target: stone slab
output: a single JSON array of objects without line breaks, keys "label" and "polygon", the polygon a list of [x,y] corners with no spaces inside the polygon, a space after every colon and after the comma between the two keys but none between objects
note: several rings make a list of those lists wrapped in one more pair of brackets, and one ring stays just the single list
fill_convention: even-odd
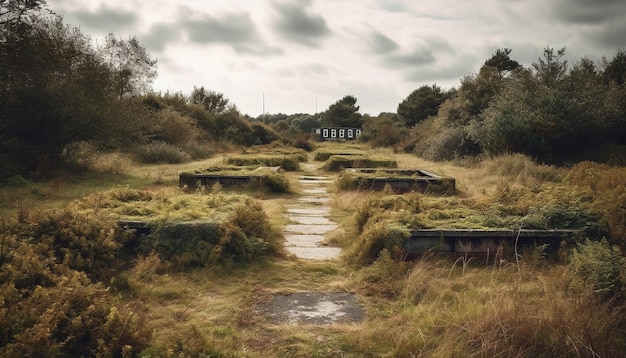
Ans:
[{"label": "stone slab", "polygon": [[321,325],[355,323],[361,322],[364,318],[365,314],[363,308],[361,307],[355,294],[344,292],[300,292],[289,294],[277,294],[273,295],[271,301],[258,304],[256,308],[256,312],[264,316],[271,322],[281,324],[304,324]]},{"label": "stone slab", "polygon": [[306,197],[301,197],[296,200],[300,202],[313,203],[317,203],[322,204],[330,202],[330,198],[325,197],[305,196]]},{"label": "stone slab", "polygon": [[284,247],[319,247],[321,243],[325,240],[325,235],[307,234],[286,234],[285,237],[286,242]]},{"label": "stone slab", "polygon": [[301,259],[318,260],[330,260],[335,259],[340,257],[341,253],[341,248],[335,247],[285,247],[286,250],[297,257]]},{"label": "stone slab", "polygon": [[309,216],[323,216],[329,214],[330,210],[330,207],[319,207],[313,208],[303,207],[297,206],[299,207],[288,208],[286,212],[290,215]]},{"label": "stone slab", "polygon": [[312,234],[316,234],[323,235],[332,231],[336,229],[339,226],[335,224],[321,225],[314,225],[292,224],[288,224],[284,226],[284,231],[289,233]]},{"label": "stone slab", "polygon": [[307,225],[336,225],[334,222],[323,216],[301,216],[289,215],[288,218],[291,222],[298,224]]}]

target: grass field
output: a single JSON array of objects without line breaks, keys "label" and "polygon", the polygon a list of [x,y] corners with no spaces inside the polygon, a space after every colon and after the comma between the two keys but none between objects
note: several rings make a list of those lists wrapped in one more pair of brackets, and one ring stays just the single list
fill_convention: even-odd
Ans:
[{"label": "grass field", "polygon": [[[615,198],[624,197],[624,168],[607,169],[604,177],[594,177],[595,189],[585,175],[597,175],[597,167],[562,168],[538,165],[525,156],[511,155],[477,161],[428,162],[412,155],[364,147],[350,147],[366,154],[395,158],[399,168],[420,169],[455,178],[458,192],[454,197],[410,193],[400,197],[387,192],[332,191],[332,217],[341,225],[330,241],[343,247],[344,258],[331,262],[300,261],[279,252],[251,261],[175,270],[155,253],[134,258],[116,278],[124,284],[104,282],[111,302],[137,327],[136,334],[145,334],[145,344],[139,352],[128,343],[113,356],[170,357],[513,357],[545,356],[572,357],[626,357],[626,307],[621,293],[608,296],[599,294],[592,275],[580,276],[580,267],[572,264],[573,249],[549,260],[540,249],[518,258],[487,262],[464,258],[448,258],[429,255],[413,262],[400,262],[384,249],[366,265],[355,260],[369,232],[386,228],[390,223],[426,227],[473,227],[574,224],[577,218],[586,229],[591,221],[605,222],[609,232],[618,237],[625,219],[604,213],[601,208],[616,205]],[[68,176],[44,183],[21,181],[0,189],[3,226],[15,221],[26,220],[36,212],[62,210],[71,204],[83,210],[96,196],[113,191],[139,191],[151,193],[154,217],[186,215],[196,219],[207,213],[207,201],[216,203],[212,196],[219,194],[227,207],[227,196],[247,196],[262,206],[272,228],[278,231],[286,222],[285,207],[295,194],[275,195],[253,191],[184,193],[177,188],[178,173],[222,164],[224,156],[182,165],[137,166],[122,157],[109,156],[98,162],[99,172],[78,177]],[[363,323],[325,326],[274,324],[253,310],[256,304],[268,300],[273,293],[333,291],[354,292],[367,313]],[[296,194],[301,188],[297,179],[301,174],[316,175],[322,163],[302,163],[299,171],[284,173]],[[611,284],[624,282],[623,256],[617,255],[619,262],[608,268],[619,276]],[[215,204],[213,216],[230,213]],[[323,173],[334,179],[338,173]],[[171,212],[162,212],[166,202]],[[9,312],[5,304],[2,319]],[[33,342],[21,336],[19,342]],[[148,207],[133,207],[140,212]]]}]

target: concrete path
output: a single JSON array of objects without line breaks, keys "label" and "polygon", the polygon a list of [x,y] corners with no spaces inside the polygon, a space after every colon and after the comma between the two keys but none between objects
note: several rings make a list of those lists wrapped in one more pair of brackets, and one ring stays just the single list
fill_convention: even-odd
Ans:
[{"label": "concrete path", "polygon": [[286,239],[285,248],[297,257],[302,259],[321,260],[328,260],[338,258],[341,253],[341,248],[324,245],[326,235],[338,227],[336,223],[329,219],[330,205],[329,207],[330,198],[326,188],[334,182],[325,176],[300,176],[299,181],[303,188],[303,195],[287,208],[287,213],[290,223],[284,226],[284,235]]}]

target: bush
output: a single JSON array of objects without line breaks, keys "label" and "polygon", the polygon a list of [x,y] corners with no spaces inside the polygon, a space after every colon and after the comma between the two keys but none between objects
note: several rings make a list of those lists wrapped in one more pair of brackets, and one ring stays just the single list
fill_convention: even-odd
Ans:
[{"label": "bush", "polygon": [[182,270],[195,267],[204,267],[212,265],[227,265],[254,261],[269,253],[277,253],[280,248],[280,234],[272,229],[261,205],[255,202],[248,200],[236,208],[229,218],[221,222],[196,221],[178,222],[157,224],[152,234],[141,237],[141,253],[146,256],[153,252],[157,253],[161,259],[170,262],[175,269]]},{"label": "bush", "polygon": [[561,172],[557,167],[549,165],[537,164],[529,157],[523,154],[504,154],[494,158],[486,163],[484,171],[490,175],[496,175],[519,179],[520,178],[529,177],[539,181],[552,182],[559,182],[562,178]]},{"label": "bush", "polygon": [[305,134],[298,134],[293,140],[293,144],[292,144],[294,147],[302,149],[308,152],[315,150],[315,145],[311,142],[310,137],[309,135]]},{"label": "bush", "polygon": [[279,173],[272,172],[262,175],[258,181],[252,181],[250,185],[250,189],[255,190],[263,190],[269,193],[276,194],[287,194],[291,192],[291,189],[289,181],[285,176]]},{"label": "bush", "polygon": [[356,246],[349,255],[349,260],[360,265],[367,265],[376,261],[385,249],[395,261],[400,260],[405,254],[404,245],[410,236],[410,231],[403,227],[387,222],[380,222],[373,224],[367,225],[365,229],[358,239]]},{"label": "bush", "polygon": [[315,152],[314,159],[316,161],[326,161],[332,156],[363,156],[363,154],[359,152],[355,151],[345,150],[319,150]]},{"label": "bush", "polygon": [[390,168],[397,168],[397,163],[394,159],[378,158],[369,158],[359,155],[332,155],[322,167],[323,170],[330,171],[338,171],[347,168],[369,168],[373,167]]},{"label": "bush", "polygon": [[572,255],[570,266],[574,273],[581,277],[585,283],[591,285],[594,291],[603,298],[608,299],[624,293],[626,290],[626,259],[622,254],[618,247],[609,245],[606,240],[596,241],[587,240],[578,246]]},{"label": "bush", "polygon": [[21,357],[128,356],[136,353],[148,346],[151,336],[150,329],[145,327],[144,322],[133,317],[133,312],[126,307],[115,305],[106,285],[121,271],[125,258],[120,257],[124,242],[128,239],[106,215],[85,215],[67,209],[63,211],[43,213],[29,217],[27,222],[3,227],[0,233],[0,325],[0,357]]},{"label": "bush", "polygon": [[213,154],[213,150],[212,146],[208,143],[203,143],[193,140],[195,141],[190,141],[183,144],[182,147],[183,150],[190,155],[191,159],[203,159],[210,158]]},{"label": "bush", "polygon": [[134,155],[140,163],[147,164],[156,164],[161,163],[174,164],[183,163],[191,161],[191,156],[179,147],[163,142],[158,141],[136,147]]},{"label": "bush", "polygon": [[420,154],[427,159],[436,161],[447,160],[451,160],[460,157],[479,154],[481,151],[480,146],[470,136],[465,127],[445,127],[441,132],[426,141]]},{"label": "bush", "polygon": [[175,145],[181,145],[196,140],[200,135],[199,129],[197,128],[195,120],[190,117],[183,115],[176,111],[170,108],[166,108],[158,113],[158,121],[155,128],[152,128],[156,140],[161,141]]},{"label": "bush", "polygon": [[231,157],[227,158],[226,163],[239,166],[251,166],[258,165],[278,167],[288,171],[295,171],[299,170],[299,163],[302,159],[296,155],[242,155],[244,156]]},{"label": "bush", "polygon": [[262,252],[266,252],[272,254],[279,254],[282,250],[282,235],[270,225],[270,221],[261,204],[257,201],[251,201],[246,205],[242,205],[238,207],[229,219],[229,223],[237,227],[251,240],[255,241],[259,247],[257,251]]}]

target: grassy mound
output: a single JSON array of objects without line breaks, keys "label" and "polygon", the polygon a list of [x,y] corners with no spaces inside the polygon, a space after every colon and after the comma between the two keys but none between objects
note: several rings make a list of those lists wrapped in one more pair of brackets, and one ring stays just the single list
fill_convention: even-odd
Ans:
[{"label": "grassy mound", "polygon": [[306,155],[298,154],[245,154],[226,158],[225,163],[226,164],[241,166],[260,166],[279,167],[284,170],[289,171],[298,171],[300,168],[299,163],[307,160]]},{"label": "grassy mound", "polygon": [[322,167],[323,170],[330,171],[339,171],[345,168],[397,168],[397,162],[395,159],[385,158],[367,157],[360,155],[331,155]]}]

